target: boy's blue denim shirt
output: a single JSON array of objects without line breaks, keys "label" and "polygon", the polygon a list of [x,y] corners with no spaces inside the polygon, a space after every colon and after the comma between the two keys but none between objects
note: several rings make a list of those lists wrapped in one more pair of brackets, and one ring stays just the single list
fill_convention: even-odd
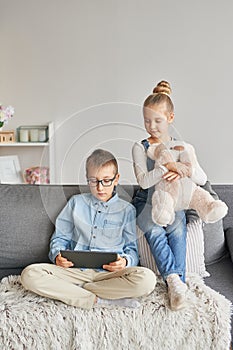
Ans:
[{"label": "boy's blue denim shirt", "polygon": [[134,207],[127,201],[120,199],[116,193],[111,199],[106,202],[99,201],[91,193],[73,195],[56,219],[55,231],[51,238],[49,257],[52,262],[55,262],[55,258],[59,254],[60,250],[79,250],[102,251],[116,252],[121,256],[127,258],[127,266],[136,266],[139,261],[137,242],[136,225],[136,212]]}]

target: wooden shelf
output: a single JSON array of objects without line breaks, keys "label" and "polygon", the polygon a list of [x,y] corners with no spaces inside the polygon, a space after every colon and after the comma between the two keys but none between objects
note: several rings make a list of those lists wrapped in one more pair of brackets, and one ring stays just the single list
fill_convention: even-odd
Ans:
[{"label": "wooden shelf", "polygon": [[49,142],[13,142],[11,143],[0,143],[0,147],[18,147],[22,146],[33,147],[42,147],[49,146]]},{"label": "wooden shelf", "polygon": [[55,181],[54,168],[55,170],[54,161],[55,163],[54,154],[54,139],[53,135],[54,135],[53,123],[48,123],[48,140],[45,142],[18,142],[20,141],[12,142],[0,142],[0,156],[10,156],[15,155],[19,157],[20,166],[22,171],[26,168],[39,165],[42,166],[48,166],[50,169],[50,183],[54,183]]}]

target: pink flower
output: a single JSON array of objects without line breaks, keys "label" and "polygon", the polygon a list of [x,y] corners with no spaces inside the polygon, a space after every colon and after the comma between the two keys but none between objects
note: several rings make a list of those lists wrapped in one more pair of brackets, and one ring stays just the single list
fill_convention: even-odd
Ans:
[{"label": "pink flower", "polygon": [[14,113],[14,108],[12,106],[8,106],[6,107],[0,104],[0,127],[1,127],[5,124],[3,123],[8,123],[8,120],[13,117]]}]

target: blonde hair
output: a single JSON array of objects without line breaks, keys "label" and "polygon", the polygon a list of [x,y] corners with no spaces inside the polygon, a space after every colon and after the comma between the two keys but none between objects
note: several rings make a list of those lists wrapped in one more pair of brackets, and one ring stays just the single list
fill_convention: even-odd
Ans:
[{"label": "blonde hair", "polygon": [[166,103],[166,105],[168,113],[173,113],[174,111],[174,106],[172,101],[170,97],[170,95],[172,91],[170,85],[167,81],[163,80],[159,82],[153,90],[153,93],[148,96],[144,102],[143,106],[145,107],[152,106],[156,104]]},{"label": "blonde hair", "polygon": [[113,154],[108,151],[101,149],[95,149],[97,150],[93,151],[91,155],[87,158],[86,163],[86,175],[88,175],[88,169],[91,165],[92,166],[96,168],[100,168],[107,165],[113,165],[115,169],[115,172],[117,175],[118,171],[118,164],[116,159]]}]

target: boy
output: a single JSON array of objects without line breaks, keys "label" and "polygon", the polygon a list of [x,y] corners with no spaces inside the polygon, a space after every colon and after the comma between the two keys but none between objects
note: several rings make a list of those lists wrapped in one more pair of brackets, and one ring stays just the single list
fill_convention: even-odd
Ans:
[{"label": "boy", "polygon": [[[96,304],[104,305],[109,304],[131,307],[137,307],[141,304],[134,298],[146,295],[152,292],[156,283],[156,277],[151,270],[138,266],[138,256],[135,217],[135,209],[131,204],[119,198],[115,191],[119,179],[118,166],[115,158],[110,152],[98,149],[89,156],[86,162],[86,174],[91,193],[75,195],[68,202],[57,218],[55,231],[51,239],[49,257],[54,264],[33,264],[24,269],[21,276],[22,283],[25,288],[43,296],[58,300],[73,306],[89,309]],[[60,251],[65,249],[76,250],[86,250],[113,251],[118,253],[118,260],[107,265],[103,265],[103,270],[71,268],[74,264],[62,256]]]}]

